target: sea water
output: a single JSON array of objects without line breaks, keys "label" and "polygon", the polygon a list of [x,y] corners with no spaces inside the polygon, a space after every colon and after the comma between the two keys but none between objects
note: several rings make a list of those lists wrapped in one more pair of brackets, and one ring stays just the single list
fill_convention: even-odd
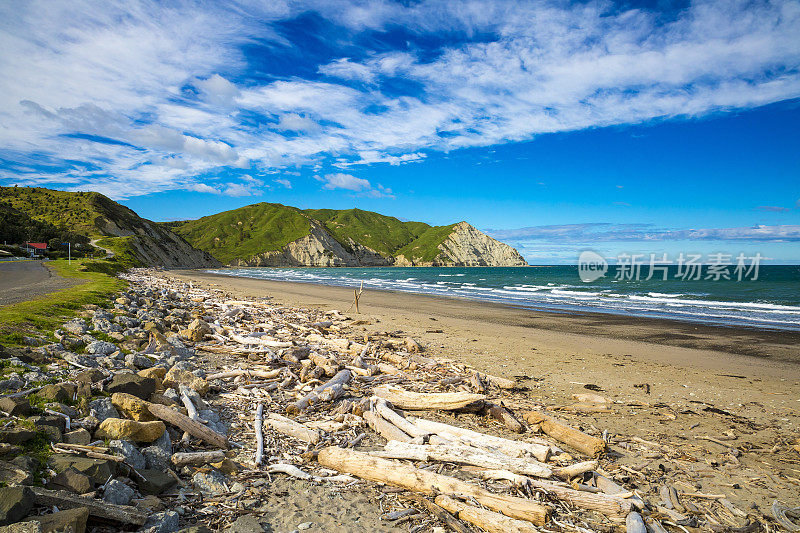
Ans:
[{"label": "sea water", "polygon": [[800,266],[761,265],[757,279],[684,280],[677,277],[677,271],[671,267],[666,280],[659,278],[634,280],[616,279],[615,266],[611,267],[606,276],[589,283],[581,282],[576,266],[501,267],[445,267],[295,268],[267,268],[259,267],[215,269],[208,272],[233,276],[282,281],[303,282],[336,286],[355,287],[389,290],[493,302],[524,308],[568,312],[598,312],[643,317],[667,318],[712,324],[737,325],[786,330],[800,330]]}]

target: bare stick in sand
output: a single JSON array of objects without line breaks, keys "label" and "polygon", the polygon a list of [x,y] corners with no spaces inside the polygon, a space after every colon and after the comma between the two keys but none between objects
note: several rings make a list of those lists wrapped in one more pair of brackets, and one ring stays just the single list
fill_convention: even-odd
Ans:
[{"label": "bare stick in sand", "polygon": [[263,403],[259,402],[256,411],[254,425],[257,444],[257,448],[255,454],[255,465],[261,465],[263,459],[264,447],[262,423],[263,419],[263,410],[264,408]]}]

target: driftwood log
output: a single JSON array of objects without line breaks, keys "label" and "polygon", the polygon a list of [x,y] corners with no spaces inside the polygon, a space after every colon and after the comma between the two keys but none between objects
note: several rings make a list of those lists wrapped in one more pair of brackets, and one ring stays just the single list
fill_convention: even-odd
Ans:
[{"label": "driftwood log", "polygon": [[435,503],[459,518],[491,533],[538,533],[538,529],[529,522],[508,517],[502,514],[477,507],[467,504],[445,495],[440,495],[435,498]]},{"label": "driftwood log", "polygon": [[466,392],[432,393],[423,393],[408,391],[398,387],[386,385],[374,388],[374,395],[384,399],[400,409],[421,410],[478,410],[482,407],[485,396]]},{"label": "driftwood log", "polygon": [[523,416],[526,421],[530,424],[539,426],[544,433],[580,452],[591,457],[597,457],[603,454],[606,449],[606,443],[601,439],[582,432],[556,420],[538,411],[527,411]]},{"label": "driftwood log", "polygon": [[174,453],[171,457],[171,462],[177,467],[192,465],[196,466],[221,462],[226,458],[224,450],[215,450],[213,451],[189,452],[182,452]]},{"label": "driftwood log", "polygon": [[416,501],[429,512],[442,522],[446,524],[449,528],[458,533],[472,533],[471,529],[467,527],[464,523],[455,516],[439,505],[424,497],[412,498]]},{"label": "driftwood log", "polygon": [[128,524],[144,525],[149,515],[133,507],[107,503],[101,500],[87,498],[65,491],[56,491],[33,486],[29,488],[34,492],[36,504],[45,507],[57,507],[62,510],[83,507],[88,508],[90,516],[106,519]]},{"label": "driftwood log", "polygon": [[492,493],[480,487],[452,477],[430,472],[389,460],[375,457],[363,452],[333,447],[328,447],[319,451],[318,461],[323,466],[354,475],[363,479],[395,485],[412,491],[430,495],[437,492],[447,495],[460,495],[473,498],[482,505],[511,517],[528,521],[541,526],[546,523],[549,512],[548,508],[529,500],[508,495]]},{"label": "driftwood log", "polygon": [[229,449],[229,445],[227,437],[216,432],[204,425],[191,419],[187,416],[169,407],[159,404],[148,404],[148,410],[157,418],[173,425],[179,428],[189,434],[219,448]]},{"label": "driftwood log", "polygon": [[374,397],[373,411],[384,419],[396,426],[402,431],[412,437],[424,437],[427,433],[389,407],[384,399]]},{"label": "driftwood log", "polygon": [[287,414],[297,414],[303,411],[313,404],[323,400],[327,396],[324,391],[340,389],[352,379],[352,374],[348,369],[343,369],[337,373],[332,378],[309,393],[301,399],[287,406]]},{"label": "driftwood log", "polygon": [[388,441],[410,442],[412,438],[397,427],[378,415],[372,411],[364,411],[363,417],[369,426],[375,431]]},{"label": "driftwood log", "polygon": [[450,462],[478,466],[483,468],[496,469],[504,468],[514,472],[537,477],[549,478],[553,473],[551,468],[532,459],[525,459],[515,458],[500,454],[490,454],[480,449],[458,444],[442,445],[422,445],[393,441],[389,441],[383,451],[371,452],[375,456],[394,459],[404,459],[427,462],[431,461]]},{"label": "driftwood log", "polygon": [[546,462],[550,455],[551,449],[549,445],[512,440],[486,434],[459,427],[415,417],[412,422],[426,433],[435,434],[447,440],[464,443],[476,447],[499,451],[508,456],[519,457],[530,455],[542,462]]},{"label": "driftwood log", "polygon": [[526,428],[523,423],[521,423],[509,409],[502,405],[486,402],[485,401],[481,414],[485,416],[489,416],[504,424],[509,430],[519,433],[524,433]]},{"label": "driftwood log", "polygon": [[268,417],[264,420],[264,424],[273,429],[283,434],[311,444],[317,444],[321,438],[320,430],[308,427],[291,419],[275,413],[269,413]]}]

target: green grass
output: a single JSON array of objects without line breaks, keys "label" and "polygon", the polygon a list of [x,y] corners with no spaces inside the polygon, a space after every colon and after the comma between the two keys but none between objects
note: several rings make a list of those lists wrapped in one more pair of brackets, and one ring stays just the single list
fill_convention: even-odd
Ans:
[{"label": "green grass", "polygon": [[114,254],[113,261],[123,265],[128,268],[135,267],[144,266],[137,256],[132,242],[135,237],[131,236],[123,237],[106,237],[96,241],[96,246],[111,250]]},{"label": "green grass", "polygon": [[238,259],[248,259],[261,253],[279,250],[288,244],[309,234],[311,227],[310,219],[317,221],[346,249],[350,249],[349,240],[367,246],[387,258],[403,253],[409,259],[430,261],[441,251],[437,248],[452,231],[452,225],[432,227],[422,222],[404,222],[396,218],[358,209],[341,210],[325,209],[311,209],[301,210],[279,204],[260,203],[191,221],[166,223],[162,224],[180,235],[195,247],[208,252],[223,263],[230,263]]},{"label": "green grass", "polygon": [[428,262],[432,261],[441,251],[438,246],[443,243],[452,232],[455,224],[447,226],[436,226],[430,227],[417,238],[413,241],[397,251],[395,255],[404,255],[408,260]]},{"label": "green grass", "polygon": [[117,265],[108,266],[103,264],[108,262],[93,260],[73,260],[70,266],[65,259],[47,263],[61,276],[67,278],[78,278],[86,281],[81,284],[27,301],[0,308],[0,343],[10,345],[21,345],[23,336],[45,332],[50,332],[75,315],[87,304],[108,305],[110,297],[124,289],[128,285],[123,281],[99,270],[106,269],[113,272]]},{"label": "green grass", "polygon": [[269,203],[260,203],[178,224],[173,222],[167,226],[195,247],[208,252],[218,260],[227,263],[239,258],[248,258],[264,252],[278,250],[287,244],[309,234],[310,224],[307,218],[295,208]]}]

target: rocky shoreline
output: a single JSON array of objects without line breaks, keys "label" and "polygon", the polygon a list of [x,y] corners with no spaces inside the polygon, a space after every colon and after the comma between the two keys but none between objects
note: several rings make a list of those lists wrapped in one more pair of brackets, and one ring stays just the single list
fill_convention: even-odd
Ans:
[{"label": "rocky shoreline", "polygon": [[[0,531],[146,531],[151,533],[218,531],[425,531],[442,530],[535,531],[543,526],[552,531],[597,530],[678,531],[686,527],[747,532],[791,524],[784,507],[740,509],[720,494],[706,494],[693,487],[690,471],[664,470],[656,477],[615,463],[620,452],[684,463],[694,459],[665,442],[613,436],[594,427],[570,427],[546,414],[513,380],[477,373],[465,364],[424,356],[424,348],[398,330],[364,334],[361,320],[337,312],[280,306],[266,299],[233,300],[221,290],[201,289],[155,270],[137,270],[123,276],[131,285],[106,308],[90,306],[53,333],[54,344],[44,335],[25,339],[31,348],[1,350],[0,401]],[[613,402],[599,394],[579,394],[573,412],[607,412]],[[718,461],[734,465],[743,451],[712,437],[727,450]],[[310,518],[299,521],[291,506]]]}]

